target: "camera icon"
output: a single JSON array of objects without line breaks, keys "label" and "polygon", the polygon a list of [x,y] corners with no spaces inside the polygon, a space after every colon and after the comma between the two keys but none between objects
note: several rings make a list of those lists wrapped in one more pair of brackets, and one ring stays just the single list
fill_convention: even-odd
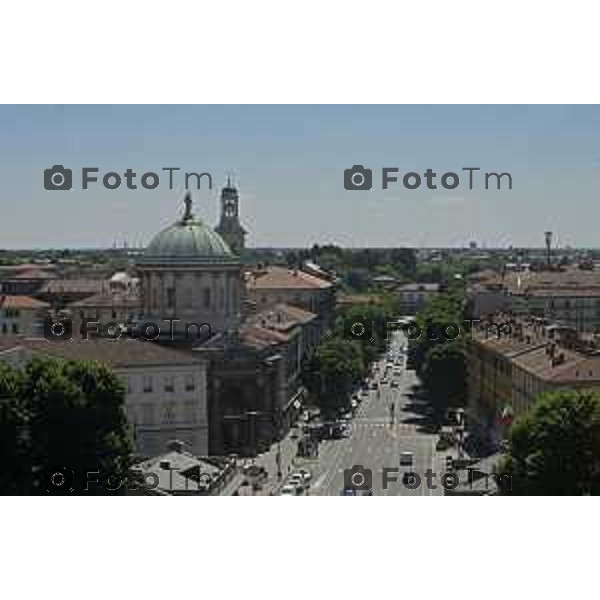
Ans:
[{"label": "camera icon", "polygon": [[366,469],[361,465],[355,465],[350,468],[344,470],[344,489],[355,491],[368,491],[372,489],[372,472],[370,469]]},{"label": "camera icon", "polygon": [[69,494],[75,492],[75,475],[73,471],[63,466],[56,467],[51,467],[45,470],[43,474],[44,485],[47,493],[58,495]]},{"label": "camera icon", "polygon": [[65,169],[63,165],[55,165],[50,168],[44,170],[44,188],[47,190],[52,191],[56,190],[63,191],[72,189],[72,169]]},{"label": "camera icon", "polygon": [[344,186],[346,190],[372,190],[372,170],[368,169],[361,165],[354,165],[352,168],[344,170]]},{"label": "camera icon", "polygon": [[44,319],[44,336],[47,341],[73,341],[73,321],[70,319],[62,319],[58,320],[48,317]]},{"label": "camera icon", "polygon": [[347,341],[368,341],[372,343],[376,340],[373,335],[374,325],[373,321],[368,320],[361,316],[344,320],[344,336]]}]

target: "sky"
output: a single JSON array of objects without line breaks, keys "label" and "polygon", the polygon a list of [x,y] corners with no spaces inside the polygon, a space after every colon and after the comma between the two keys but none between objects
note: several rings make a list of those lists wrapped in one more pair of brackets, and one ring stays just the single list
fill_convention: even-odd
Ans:
[{"label": "sky", "polygon": [[[122,105],[12,106],[0,106],[0,248],[83,248],[147,244],[154,234],[177,219],[183,210],[183,176],[175,177],[175,189],[170,190],[164,167],[180,167],[180,172],[210,172],[214,189],[193,191],[194,212],[213,227],[218,221],[220,188],[230,173],[239,189],[241,221],[248,232],[248,247],[304,247],[331,242],[345,246],[465,246],[472,240],[485,247],[543,246],[543,231],[552,230],[557,246],[600,247],[600,169],[600,106],[339,105],[221,105]],[[483,175],[471,191],[463,167],[478,167],[483,172],[510,172],[513,188],[484,190]],[[44,170],[58,164],[73,170],[73,190],[44,190]],[[373,169],[373,190],[344,190],[344,170],[355,165]],[[102,187],[101,177],[110,170],[122,174],[129,168],[137,173],[138,190],[110,189]],[[412,171],[423,173],[430,168],[437,173],[438,189],[406,190],[401,176]],[[83,191],[80,178],[83,166],[99,168],[99,181]],[[155,191],[141,188],[140,175],[149,171],[161,174],[161,183]],[[439,180],[446,171],[461,175],[460,187],[444,191]],[[399,181],[382,190],[382,167],[399,168]]]}]

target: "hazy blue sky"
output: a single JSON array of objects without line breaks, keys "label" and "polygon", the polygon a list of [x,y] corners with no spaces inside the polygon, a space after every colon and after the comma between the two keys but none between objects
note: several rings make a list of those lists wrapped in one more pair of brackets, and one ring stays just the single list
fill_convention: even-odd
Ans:
[{"label": "hazy blue sky", "polygon": [[[240,189],[242,221],[249,232],[249,246],[301,246],[329,242],[352,246],[430,245],[465,245],[472,239],[488,245],[542,245],[544,230],[552,230],[559,245],[600,246],[600,107],[584,106],[275,106],[0,106],[0,247],[107,247],[126,238],[130,244],[147,243],[155,232],[172,222],[181,210],[182,191],[168,190],[166,173],[158,190],[148,191],[139,187],[139,176],[146,171],[160,172],[161,167],[179,167],[184,171],[209,171],[215,180],[212,192],[204,190],[194,194],[196,212],[213,226],[218,218],[218,188],[231,170]],[[513,191],[469,190],[466,185],[450,192],[440,188],[439,177],[445,171],[461,172],[462,167],[479,167],[484,171],[509,171],[513,177]],[[129,167],[138,173],[138,189],[109,191],[97,183],[88,191],[81,190],[81,169],[85,165],[122,173]],[[382,191],[380,168],[398,167],[401,173],[432,168],[438,175],[438,190],[407,191],[400,183]],[[74,170],[74,189],[69,192],[48,192],[43,189],[43,169],[59,163]],[[369,192],[346,192],[343,186],[343,170],[358,163],[374,170],[374,189]]]}]

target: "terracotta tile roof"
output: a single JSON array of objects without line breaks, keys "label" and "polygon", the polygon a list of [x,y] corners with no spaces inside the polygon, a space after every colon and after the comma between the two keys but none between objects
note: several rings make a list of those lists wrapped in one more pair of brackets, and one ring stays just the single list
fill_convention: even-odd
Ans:
[{"label": "terracotta tile roof", "polygon": [[239,332],[241,341],[245,344],[259,348],[263,348],[277,345],[289,341],[289,336],[281,332],[259,326],[245,325],[240,328]]},{"label": "terracotta tile roof", "polygon": [[113,307],[136,308],[141,306],[141,299],[138,295],[122,293],[114,293],[106,292],[104,293],[96,294],[90,297],[68,304],[69,308],[101,307],[105,307],[109,308]]},{"label": "terracotta tile roof", "polygon": [[29,296],[17,295],[4,295],[0,297],[0,309],[7,309],[30,310],[41,310],[50,308],[50,304],[38,300]]},{"label": "terracotta tile roof", "polygon": [[57,279],[44,283],[38,293],[82,293],[99,294],[103,292],[104,288],[104,281],[99,279]]},{"label": "terracotta tile roof", "polygon": [[543,293],[549,295],[555,290],[564,290],[563,295],[577,295],[580,290],[600,290],[600,270],[587,271],[575,268],[570,268],[563,271],[516,272],[512,271],[505,273],[504,278],[501,274],[490,271],[479,272],[469,276],[470,281],[478,281],[480,286],[500,285],[509,290],[514,294],[533,293],[541,295]]},{"label": "terracotta tile roof", "polygon": [[264,327],[281,331],[286,331],[298,325],[303,325],[308,323],[317,318],[316,314],[288,304],[281,303],[264,310],[249,318],[248,323],[255,326]]},{"label": "terracotta tile roof", "polygon": [[85,340],[76,338],[72,341],[61,341],[49,342],[43,339],[24,338],[21,343],[26,349],[34,353],[71,360],[94,360],[108,363],[117,368],[130,366],[188,364],[197,362],[191,351],[150,341],[135,340],[123,337],[116,341],[105,339],[93,339]]},{"label": "terracotta tile roof", "polygon": [[600,385],[600,356],[591,356],[578,353],[560,347],[556,349],[556,356],[561,355],[563,362],[553,365],[551,358],[546,352],[546,347],[533,349],[514,358],[514,363],[522,369],[547,381],[551,381],[555,383],[598,382]]},{"label": "terracotta tile roof", "polygon": [[50,280],[57,279],[58,276],[52,271],[42,269],[38,268],[32,268],[30,269],[21,269],[14,275],[9,279],[20,280]]},{"label": "terracotta tile roof", "polygon": [[333,287],[331,282],[325,280],[297,269],[293,270],[277,266],[270,266],[260,271],[255,271],[251,273],[248,281],[249,288],[262,289],[325,289]]}]

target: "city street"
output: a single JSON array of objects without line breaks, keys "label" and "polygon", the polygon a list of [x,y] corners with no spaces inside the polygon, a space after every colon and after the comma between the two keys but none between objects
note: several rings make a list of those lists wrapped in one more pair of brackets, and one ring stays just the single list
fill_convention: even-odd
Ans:
[{"label": "city street", "polygon": [[[443,495],[443,490],[439,479],[443,471],[443,458],[434,450],[437,436],[423,430],[427,419],[423,415],[424,405],[413,399],[412,392],[417,380],[414,371],[406,369],[406,357],[399,349],[407,343],[401,332],[397,332],[391,341],[390,350],[399,356],[401,374],[394,376],[388,374],[388,384],[378,384],[378,390],[369,390],[368,397],[364,398],[354,417],[350,436],[339,440],[328,440],[321,442],[319,456],[316,460],[295,459],[295,465],[309,469],[313,476],[309,495],[340,495],[344,488],[344,471],[358,465],[372,471],[373,495]],[[409,489],[402,482],[402,474],[406,471],[413,471],[420,475],[423,484],[417,489]],[[399,463],[400,452],[414,453],[413,468],[401,467]],[[433,482],[437,489],[429,489],[424,475],[429,468],[438,475]],[[382,475],[384,468],[398,468],[398,473],[389,474],[390,481],[384,490]],[[383,366],[388,360],[385,356],[380,362],[378,381],[382,378]],[[395,404],[393,424],[390,409],[391,403]],[[398,382],[398,388],[391,387],[390,382],[394,379]]]}]

